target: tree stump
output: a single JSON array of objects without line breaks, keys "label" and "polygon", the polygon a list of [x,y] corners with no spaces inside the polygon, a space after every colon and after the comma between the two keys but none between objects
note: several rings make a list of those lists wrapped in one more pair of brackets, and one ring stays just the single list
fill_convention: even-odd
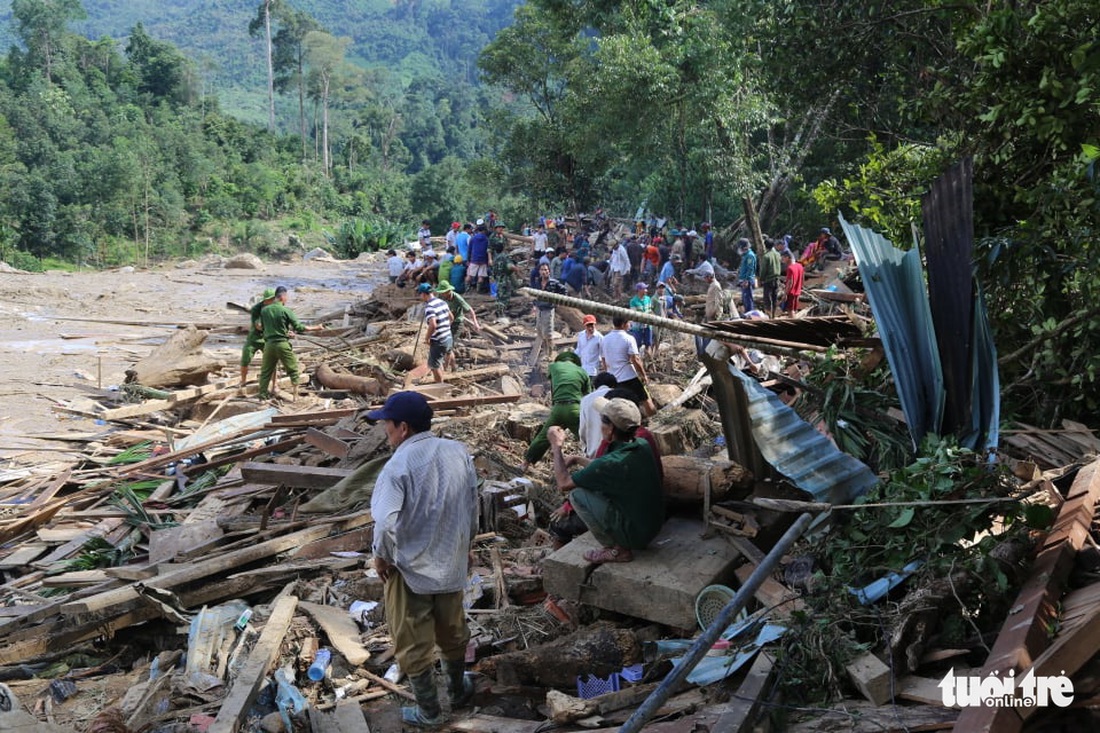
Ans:
[{"label": "tree stump", "polygon": [[610,624],[601,622],[579,630],[550,644],[488,658],[479,665],[479,671],[494,676],[500,672],[523,684],[535,684],[556,687],[570,687],[575,684],[577,676],[587,674],[605,677],[641,660],[641,645],[632,630],[616,628]]},{"label": "tree stump", "polygon": [[197,330],[193,325],[172,334],[167,341],[126,371],[126,383],[134,383],[149,387],[195,386],[207,383],[210,372],[219,371],[225,367],[225,363],[204,352],[202,348],[209,332]]},{"label": "tree stump", "polygon": [[722,460],[712,460],[686,455],[662,456],[664,472],[664,489],[666,496],[673,500],[697,503],[703,501],[708,479],[710,483],[712,501],[746,497],[753,487],[753,475],[749,470],[734,462]]},{"label": "tree stump", "polygon": [[315,375],[319,383],[326,388],[345,390],[361,395],[374,396],[381,396],[388,390],[388,386],[383,384],[377,379],[338,373],[323,363],[317,367]]}]

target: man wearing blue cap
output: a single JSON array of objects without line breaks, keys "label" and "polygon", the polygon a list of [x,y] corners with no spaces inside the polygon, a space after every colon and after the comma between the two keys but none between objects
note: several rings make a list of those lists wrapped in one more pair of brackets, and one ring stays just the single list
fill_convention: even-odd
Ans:
[{"label": "man wearing blue cap", "polygon": [[478,527],[477,478],[470,455],[462,443],[431,434],[432,409],[421,394],[405,390],[391,395],[381,409],[368,412],[368,419],[380,422],[394,452],[377,477],[369,506],[375,523],[373,545],[374,567],[385,583],[385,609],[398,663],[408,676],[417,705],[401,709],[404,722],[420,726],[438,726],[444,719],[433,675],[435,645],[439,645],[442,667],[453,709],[468,705],[474,694],[473,684],[465,676],[465,654],[470,635],[463,607],[463,591],[467,580],[469,551]]}]

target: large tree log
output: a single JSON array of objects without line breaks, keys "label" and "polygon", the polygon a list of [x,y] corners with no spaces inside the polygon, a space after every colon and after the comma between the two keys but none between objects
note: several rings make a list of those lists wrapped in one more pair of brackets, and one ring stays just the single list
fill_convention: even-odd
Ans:
[{"label": "large tree log", "polygon": [[169,337],[167,341],[142,360],[126,371],[126,382],[140,384],[147,387],[164,387],[191,386],[205,384],[211,372],[219,371],[225,367],[225,363],[204,352],[202,346],[210,332],[198,330],[191,325],[184,329],[178,330]]},{"label": "large tree log", "polygon": [[552,643],[522,651],[507,653],[486,659],[479,665],[479,671],[494,676],[503,684],[537,684],[556,687],[569,687],[575,684],[577,676],[587,674],[605,677],[641,660],[641,645],[632,631],[616,628],[608,623],[601,622],[585,628]]},{"label": "large tree log", "polygon": [[382,396],[388,389],[388,385],[384,385],[377,379],[338,373],[323,363],[317,366],[315,375],[319,383],[326,388],[346,390],[357,394],[375,396]]},{"label": "large tree log", "polygon": [[742,466],[734,462],[725,460],[711,460],[688,455],[674,455],[661,457],[664,470],[664,488],[666,496],[677,501],[702,502],[709,478],[712,502],[730,498],[743,498],[751,491],[753,484],[753,474]]}]

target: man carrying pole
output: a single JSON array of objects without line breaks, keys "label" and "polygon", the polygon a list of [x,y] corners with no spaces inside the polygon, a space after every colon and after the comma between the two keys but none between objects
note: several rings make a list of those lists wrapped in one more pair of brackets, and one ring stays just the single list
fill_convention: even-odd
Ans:
[{"label": "man carrying pole", "polygon": [[261,309],[260,318],[265,344],[261,369],[259,399],[270,399],[269,387],[278,364],[282,364],[291,382],[291,398],[297,397],[296,384],[300,373],[298,362],[290,342],[291,332],[299,333],[322,330],[323,326],[319,324],[308,326],[303,325],[296,316],[286,305],[288,294],[286,287],[280,285],[275,291],[275,301]]}]

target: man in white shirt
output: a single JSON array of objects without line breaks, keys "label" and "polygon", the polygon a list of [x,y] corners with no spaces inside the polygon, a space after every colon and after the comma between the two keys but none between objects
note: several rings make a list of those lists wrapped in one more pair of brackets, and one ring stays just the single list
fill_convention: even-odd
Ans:
[{"label": "man in white shirt", "polygon": [[590,314],[583,317],[584,330],[578,334],[577,344],[574,350],[580,359],[582,367],[590,377],[602,371],[603,362],[601,355],[601,345],[603,337],[596,329],[596,317]]},{"label": "man in white shirt", "polygon": [[546,233],[545,226],[540,224],[535,232],[533,236],[534,245],[533,250],[536,258],[541,257],[547,248],[548,238]]},{"label": "man in white shirt", "polygon": [[446,244],[445,251],[452,251],[452,249],[456,244],[456,239],[461,226],[460,222],[454,221],[452,224],[446,235]]},{"label": "man in white shirt", "polygon": [[394,249],[390,249],[387,253],[388,255],[387,264],[389,280],[390,283],[396,283],[403,273],[405,266],[404,260],[398,255]]},{"label": "man in white shirt", "polygon": [[645,386],[648,381],[635,338],[626,330],[631,320],[617,315],[613,319],[614,330],[605,335],[601,343],[601,355],[608,371],[615,377],[620,388],[628,389],[637,396],[640,404],[648,416],[656,413],[656,408]]},{"label": "man in white shirt", "polygon": [[609,267],[611,275],[611,282],[614,295],[617,300],[621,300],[623,296],[623,284],[625,279],[629,274],[631,270],[631,265],[629,257],[625,247],[622,242],[617,242],[611,252],[609,262]]}]

